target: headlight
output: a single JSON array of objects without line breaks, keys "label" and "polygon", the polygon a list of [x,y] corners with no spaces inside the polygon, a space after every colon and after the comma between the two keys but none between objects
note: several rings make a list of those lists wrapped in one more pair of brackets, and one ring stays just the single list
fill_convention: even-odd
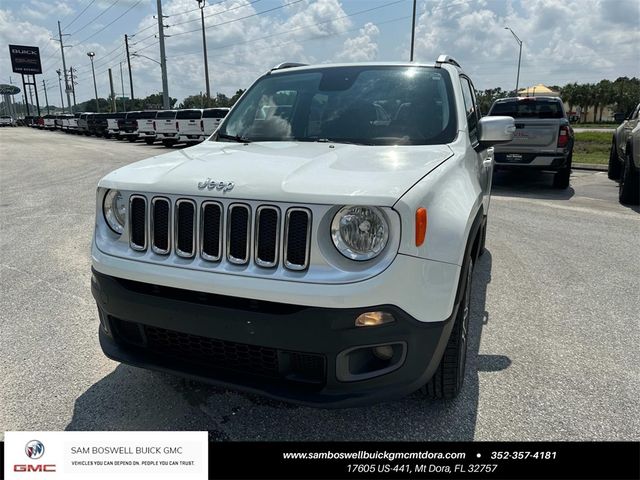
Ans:
[{"label": "headlight", "polygon": [[103,205],[103,211],[106,222],[113,231],[119,234],[123,233],[126,217],[126,203],[121,193],[116,190],[108,190],[104,198]]},{"label": "headlight", "polygon": [[352,206],[344,206],[335,216],[332,222],[331,231],[333,242],[340,253],[349,259],[361,261],[372,259],[379,255],[387,244],[389,233],[388,224],[381,210],[374,207]]}]

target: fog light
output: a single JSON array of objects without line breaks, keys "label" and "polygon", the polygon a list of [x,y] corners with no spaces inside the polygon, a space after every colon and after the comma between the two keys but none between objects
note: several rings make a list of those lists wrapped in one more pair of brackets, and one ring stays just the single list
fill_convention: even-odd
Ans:
[{"label": "fog light", "polygon": [[394,317],[390,313],[377,311],[375,312],[367,312],[360,315],[356,318],[355,322],[355,326],[360,327],[376,326],[388,323],[391,323],[395,321]]},{"label": "fog light", "polygon": [[373,352],[376,357],[380,359],[385,361],[389,360],[393,357],[394,351],[393,347],[390,345],[383,345],[381,346],[374,347]]}]

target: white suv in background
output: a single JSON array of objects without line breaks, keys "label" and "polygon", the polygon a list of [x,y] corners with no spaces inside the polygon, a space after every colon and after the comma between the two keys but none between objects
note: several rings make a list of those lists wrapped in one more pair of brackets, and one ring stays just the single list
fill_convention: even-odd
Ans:
[{"label": "white suv in background", "polygon": [[156,139],[162,142],[165,147],[169,147],[176,144],[178,140],[176,116],[177,112],[176,110],[163,110],[157,112],[153,125],[156,135]]},{"label": "white suv in background", "polygon": [[262,75],[234,106],[210,140],[188,148],[127,165],[104,177],[98,184],[95,227],[92,248],[92,292],[98,306],[100,344],[107,357],[129,364],[176,373],[229,387],[309,405],[348,406],[402,396],[419,389],[431,397],[454,398],[461,390],[465,370],[473,266],[483,251],[489,206],[494,144],[512,141],[515,127],[513,117],[480,117],[471,81],[453,59],[443,55],[434,63],[370,63],[305,66],[285,63]]},{"label": "white suv in background", "polygon": [[204,109],[202,118],[202,122],[203,140],[213,134],[228,113],[230,109],[223,107],[219,107],[215,108],[210,108]]},{"label": "white suv in background", "polygon": [[177,111],[176,118],[176,126],[179,137],[178,142],[181,143],[198,143],[204,139],[203,132],[203,122],[202,117],[203,113],[203,109],[183,109]]}]

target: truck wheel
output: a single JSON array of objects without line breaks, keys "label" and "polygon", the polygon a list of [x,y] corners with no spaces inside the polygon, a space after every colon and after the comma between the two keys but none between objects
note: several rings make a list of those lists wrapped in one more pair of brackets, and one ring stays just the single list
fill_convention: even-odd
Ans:
[{"label": "truck wheel", "polygon": [[561,169],[554,175],[553,184],[553,188],[563,189],[567,189],[569,186],[571,170],[572,162],[572,153],[570,153],[567,162],[567,166]]},{"label": "truck wheel", "polygon": [[147,138],[146,137],[145,142],[148,145],[152,145],[155,141],[155,139],[153,138]]},{"label": "truck wheel", "polygon": [[131,143],[133,143],[137,141],[137,137],[132,135],[130,136],[128,136],[127,140]]},{"label": "truck wheel", "polygon": [[616,180],[620,178],[622,168],[621,167],[621,163],[618,157],[616,144],[615,137],[612,141],[608,165],[608,179]]},{"label": "truck wheel", "polygon": [[620,203],[631,205],[636,205],[640,204],[640,170],[636,170],[632,162],[632,153],[630,148],[627,150],[628,154],[625,160],[622,173],[620,177],[619,190],[619,199]]},{"label": "truck wheel", "polygon": [[471,287],[473,268],[473,261],[469,259],[463,295],[458,310],[450,337],[439,365],[433,376],[423,388],[423,392],[430,398],[441,399],[453,399],[460,393],[465,375],[466,356],[468,341],[468,333],[470,310]]},{"label": "truck wheel", "polygon": [[165,147],[169,148],[173,146],[175,143],[175,141],[173,140],[163,140],[162,143]]}]

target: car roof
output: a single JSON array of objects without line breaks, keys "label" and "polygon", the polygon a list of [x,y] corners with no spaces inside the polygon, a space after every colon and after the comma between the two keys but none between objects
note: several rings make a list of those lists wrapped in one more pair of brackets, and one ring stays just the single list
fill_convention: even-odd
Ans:
[{"label": "car roof", "polygon": [[547,101],[551,100],[558,101],[562,101],[560,97],[552,96],[521,96],[517,97],[509,97],[498,99],[494,103],[499,103],[509,101],[515,101],[528,100],[530,101],[535,100],[543,100]]},{"label": "car roof", "polygon": [[407,67],[430,67],[432,68],[438,66],[434,63],[401,62],[352,62],[350,63],[332,63],[324,64],[304,65],[288,67],[275,67],[268,73],[272,74],[276,74],[284,72],[312,70],[334,68],[357,67]]}]

